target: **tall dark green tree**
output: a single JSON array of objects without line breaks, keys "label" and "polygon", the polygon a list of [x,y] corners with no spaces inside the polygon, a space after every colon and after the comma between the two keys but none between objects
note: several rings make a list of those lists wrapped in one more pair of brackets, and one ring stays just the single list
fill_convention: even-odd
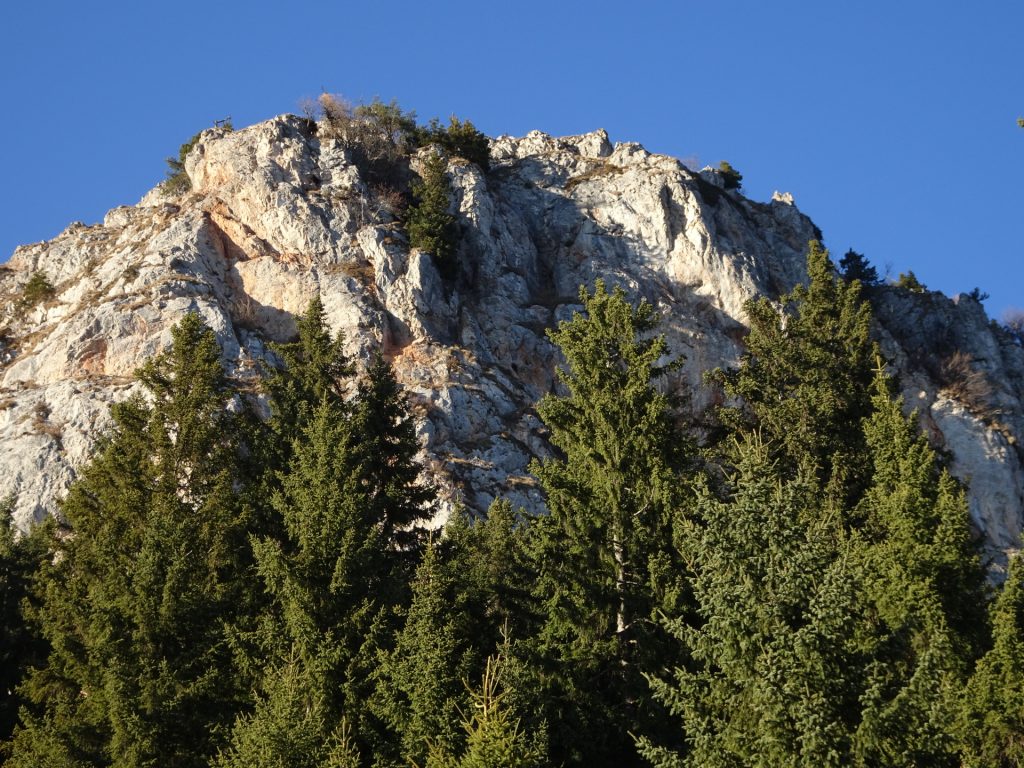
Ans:
[{"label": "tall dark green tree", "polygon": [[431,150],[424,159],[420,173],[421,179],[413,184],[414,204],[408,208],[406,215],[406,227],[411,245],[431,254],[442,277],[451,280],[457,276],[457,265],[455,261],[455,251],[457,234],[455,218],[448,212],[451,202],[451,189],[446,173],[447,162],[443,154]]},{"label": "tall dark green tree", "polygon": [[188,315],[173,331],[173,347],[144,366],[138,374],[151,399],[135,398],[114,408],[114,430],[94,461],[84,469],[60,508],[72,534],[61,537],[53,576],[45,586],[39,617],[52,649],[46,664],[31,673],[24,688],[31,704],[13,743],[11,765],[201,766],[214,754],[222,728],[233,720],[247,682],[237,676],[226,641],[226,628],[245,617],[253,593],[246,536],[249,517],[240,454],[242,436],[215,336],[196,315]]},{"label": "tall dark green tree", "polygon": [[851,576],[846,536],[839,516],[820,514],[820,494],[813,472],[801,471],[792,479],[783,478],[767,447],[754,437],[739,445],[739,461],[724,500],[704,486],[697,501],[700,524],[682,522],[683,547],[692,560],[698,621],[671,620],[670,628],[687,652],[688,664],[676,666],[671,678],[652,677],[653,694],[681,718],[686,750],[668,749],[644,738],[640,742],[641,753],[655,766],[698,766],[705,768],[732,766],[851,766],[852,737],[859,721],[860,665],[853,630],[857,618],[856,585]]},{"label": "tall dark green tree", "polygon": [[538,639],[548,693],[548,717],[552,729],[553,759],[578,765],[622,765],[637,760],[628,731],[655,727],[664,714],[650,705],[643,674],[665,663],[666,638],[655,615],[660,611],[677,613],[682,592],[682,567],[671,545],[671,516],[680,499],[680,468],[686,458],[686,441],[675,429],[668,397],[656,388],[656,381],[670,369],[664,338],[653,335],[658,319],[649,303],[631,307],[620,289],[609,294],[599,280],[593,295],[581,288],[583,312],[549,334],[565,356],[567,367],[560,373],[568,394],[545,397],[537,407],[560,454],[533,466],[546,494],[550,515],[535,522],[538,599],[547,618]]},{"label": "tall dark green tree", "polygon": [[858,280],[862,286],[870,287],[878,284],[880,279],[877,270],[864,255],[853,250],[849,249],[839,262],[839,268],[845,281]]},{"label": "tall dark green tree", "polygon": [[890,397],[888,379],[880,368],[876,373],[872,396],[874,413],[865,423],[864,430],[872,461],[871,482],[858,508],[858,517],[865,521],[862,530],[869,588],[881,611],[896,626],[915,609],[915,602],[926,594],[935,600],[954,639],[957,654],[964,664],[972,664],[983,650],[988,636],[985,609],[987,598],[986,588],[964,491],[939,463],[938,457],[918,428],[916,413],[904,417],[901,399]]},{"label": "tall dark green tree", "polygon": [[[379,352],[374,355],[365,375],[360,379],[353,408],[351,430],[356,437],[351,446],[360,490],[368,507],[367,516],[375,522],[397,561],[401,559],[401,552],[416,554],[422,543],[422,524],[431,517],[435,489],[423,480],[421,468],[415,458],[419,448],[406,394],[396,379],[389,364]],[[411,578],[411,570],[405,574],[404,582]]]},{"label": "tall dark green tree", "polygon": [[[297,338],[293,342],[276,344],[273,348],[284,364],[273,370],[266,382],[266,390],[272,404],[271,424],[274,441],[286,454],[315,410],[325,399],[333,406],[342,407],[345,401],[344,386],[356,371],[344,350],[344,335],[332,336],[326,321],[326,313],[319,294],[310,302],[304,314],[296,320]],[[287,455],[282,463],[287,464]]]},{"label": "tall dark green tree", "polygon": [[8,741],[17,722],[20,699],[16,692],[18,685],[31,667],[38,666],[45,660],[47,649],[45,641],[29,620],[34,584],[43,577],[42,572],[49,567],[48,556],[52,549],[53,524],[48,523],[38,524],[26,535],[18,535],[12,520],[13,500],[0,504],[0,744]]},{"label": "tall dark green tree", "polygon": [[1024,560],[1019,554],[1011,560],[1008,577],[992,607],[993,646],[978,664],[968,684],[962,705],[959,731],[964,767],[969,768],[1019,768],[1024,765]]},{"label": "tall dark green tree", "polygon": [[723,374],[727,394],[742,399],[743,409],[724,411],[725,421],[740,432],[757,427],[767,443],[777,447],[779,456],[792,475],[808,458],[815,461],[822,484],[832,484],[840,503],[855,501],[864,484],[869,464],[860,428],[861,421],[871,413],[870,389],[876,352],[870,337],[870,306],[861,299],[859,282],[846,283],[837,278],[827,252],[812,240],[807,259],[808,283],[781,297],[778,303],[761,298],[746,305],[750,326],[746,351],[738,369]]},{"label": "tall dark green tree", "polygon": [[[275,474],[272,504],[280,532],[253,541],[259,571],[271,600],[261,631],[245,639],[246,655],[263,658],[262,686],[255,712],[236,723],[232,747],[222,756],[223,765],[243,765],[263,738],[272,752],[275,726],[266,720],[281,709],[300,711],[304,704],[319,715],[302,723],[309,747],[295,748],[294,759],[316,762],[326,745],[337,740],[339,723],[347,722],[347,742],[366,751],[375,745],[377,730],[368,720],[367,705],[376,658],[396,625],[396,612],[407,603],[407,582],[419,553],[420,525],[430,516],[434,490],[420,481],[420,468],[414,459],[418,446],[405,397],[388,363],[378,354],[348,401],[342,395],[341,380],[351,369],[341,350],[341,337],[332,338],[316,301],[300,322],[300,341],[283,349],[285,366],[270,382],[272,421],[278,434],[295,429],[287,467]],[[276,426],[289,414],[300,423]],[[319,741],[311,737],[313,727],[322,727]]]},{"label": "tall dark green tree", "polygon": [[858,517],[864,521],[856,557],[871,629],[861,636],[871,656],[862,722],[857,737],[857,753],[864,764],[903,765],[959,765],[954,732],[959,698],[966,675],[986,644],[985,583],[971,531],[966,501],[962,490],[944,470],[940,472],[936,455],[917,428],[915,416],[904,417],[899,400],[891,399],[884,373],[878,369],[874,389],[874,413],[865,424],[865,436],[872,460],[872,480],[858,508]]},{"label": "tall dark green tree", "polygon": [[413,598],[393,649],[383,656],[377,674],[377,688],[373,705],[376,714],[398,738],[398,744],[380,765],[424,764],[431,746],[451,755],[461,752],[465,737],[461,730],[459,713],[469,702],[465,681],[474,679],[483,660],[474,640],[476,629],[473,620],[472,594],[464,586],[460,567],[464,562],[459,552],[453,557],[441,541],[429,544],[412,584]]}]

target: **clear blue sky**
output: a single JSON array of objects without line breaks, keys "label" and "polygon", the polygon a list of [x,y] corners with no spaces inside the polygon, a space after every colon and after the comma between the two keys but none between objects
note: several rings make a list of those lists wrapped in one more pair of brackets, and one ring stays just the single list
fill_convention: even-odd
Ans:
[{"label": "clear blue sky", "polygon": [[1024,112],[1024,4],[1015,0],[868,2],[859,3],[670,0],[632,3],[521,0],[517,2],[349,2],[125,1],[7,0],[0,10],[0,147],[0,261],[18,244],[51,238],[73,220],[96,222],[114,205],[134,203],[164,176],[164,159],[196,131],[230,114],[237,128],[297,108],[298,99],[326,90],[357,99],[394,98],[424,119],[457,112],[491,135],[524,133],[534,128],[561,135],[606,127],[613,140],[640,141],[650,150],[712,164],[726,158],[743,173],[746,194],[764,201],[776,190],[793,192],[798,206],[816,220],[836,258],[852,246],[892,275],[911,269],[926,286],[951,294],[978,286],[991,294],[986,308],[997,319],[1008,306],[1024,307],[1024,133],[1015,122]]}]

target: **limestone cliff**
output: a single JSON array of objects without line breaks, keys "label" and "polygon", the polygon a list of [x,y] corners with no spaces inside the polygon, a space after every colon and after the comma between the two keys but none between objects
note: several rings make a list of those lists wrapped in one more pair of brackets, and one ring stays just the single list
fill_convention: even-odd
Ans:
[{"label": "limestone cliff", "polygon": [[[4,318],[0,370],[0,484],[17,498],[17,521],[23,526],[52,510],[106,422],[109,403],[131,393],[133,369],[169,342],[169,329],[189,310],[198,311],[218,334],[233,372],[250,376],[271,341],[290,337],[296,315],[319,290],[333,328],[344,332],[350,352],[361,361],[381,346],[412,396],[427,468],[448,499],[482,511],[499,492],[532,509],[542,504],[527,462],[549,450],[533,405],[554,386],[556,354],[543,331],[574,313],[579,288],[600,277],[659,308],[671,349],[688,362],[669,385],[690,387],[694,412],[708,408],[721,394],[701,387],[703,371],[735,363],[741,351],[745,300],[758,295],[777,295],[802,279],[807,241],[820,234],[786,194],[761,204],[725,188],[715,171],[692,172],[673,158],[651,154],[633,142],[612,145],[604,131],[557,139],[538,132],[493,140],[491,171],[453,159],[448,168],[461,235],[456,279],[443,282],[430,255],[411,250],[394,216],[390,192],[371,183],[350,149],[298,117],[284,116],[235,132],[206,130],[186,161],[192,192],[172,199],[156,189],[135,206],[115,208],[97,225],[73,224],[51,242],[21,247],[0,271]],[[884,351],[897,369],[908,402],[919,409],[934,440],[949,452],[954,473],[971,483],[971,511],[992,552],[1020,546],[1024,465],[1019,447],[1024,430],[1024,350],[988,321],[978,302],[881,287],[874,299]],[[48,300],[26,310],[17,300],[29,278],[40,270],[56,288]]]}]

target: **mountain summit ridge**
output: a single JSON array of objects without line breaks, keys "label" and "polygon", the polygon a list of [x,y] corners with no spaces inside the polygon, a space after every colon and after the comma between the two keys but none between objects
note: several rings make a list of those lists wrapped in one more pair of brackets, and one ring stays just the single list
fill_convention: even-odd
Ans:
[{"label": "mountain summit ridge", "polygon": [[[137,205],[113,208],[98,225],[72,224],[53,241],[20,247],[0,274],[5,329],[0,374],[0,480],[17,497],[15,518],[22,528],[51,511],[107,423],[107,406],[137,390],[132,371],[170,342],[170,329],[187,311],[197,311],[216,333],[234,374],[253,377],[271,342],[287,340],[310,299],[320,293],[332,329],[344,332],[349,353],[364,363],[381,347],[411,396],[427,471],[447,500],[482,512],[499,493],[533,510],[544,504],[527,464],[551,450],[533,404],[556,385],[557,352],[544,333],[578,309],[578,288],[600,279],[656,306],[672,353],[687,359],[666,385],[688,389],[693,416],[720,402],[722,392],[702,385],[705,371],[736,363],[743,350],[744,302],[759,295],[777,296],[804,279],[807,242],[822,235],[786,194],[765,203],[750,201],[712,169],[694,173],[675,158],[649,153],[639,143],[612,143],[604,131],[558,138],[539,132],[491,140],[491,170],[449,156],[446,169],[459,236],[453,273],[443,275],[433,256],[410,247],[398,217],[404,188],[431,148],[421,149],[391,179],[369,169],[349,144],[300,117],[283,115],[238,131],[206,130],[184,161],[192,190],[173,198],[157,187]],[[989,320],[977,300],[883,286],[873,291],[877,333],[909,405],[918,409],[931,439],[949,452],[952,474],[970,482],[971,514],[993,556],[1019,546],[1024,507],[1024,350]],[[35,273],[43,273],[54,291],[31,308],[19,299]]]}]

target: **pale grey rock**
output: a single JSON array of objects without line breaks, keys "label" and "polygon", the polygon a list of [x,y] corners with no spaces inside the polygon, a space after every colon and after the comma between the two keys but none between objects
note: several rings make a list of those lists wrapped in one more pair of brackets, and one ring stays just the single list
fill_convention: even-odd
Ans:
[{"label": "pale grey rock", "polygon": [[[453,158],[446,169],[454,191],[451,208],[461,231],[456,280],[443,281],[431,255],[411,248],[379,188],[365,178],[350,150],[334,139],[316,135],[302,119],[284,116],[235,132],[205,131],[185,163],[193,191],[172,199],[157,188],[136,205],[114,208],[100,225],[73,224],[52,241],[19,248],[0,274],[0,305],[9,342],[0,355],[0,482],[18,496],[16,517],[22,526],[52,510],[108,422],[107,405],[133,392],[133,371],[170,343],[170,330],[186,311],[197,311],[216,332],[231,370],[251,377],[273,343],[293,337],[296,317],[319,292],[333,330],[344,333],[347,351],[361,363],[381,348],[410,394],[426,474],[446,499],[437,523],[459,502],[480,513],[500,494],[533,510],[544,505],[528,463],[552,452],[534,404],[558,388],[558,356],[545,331],[579,310],[579,289],[601,279],[658,309],[669,346],[687,362],[664,386],[688,389],[694,413],[721,402],[722,393],[703,385],[703,372],[739,361],[748,299],[777,296],[805,278],[806,243],[821,234],[785,193],[761,204],[725,188],[719,173],[709,167],[698,173],[632,142],[613,145],[604,131],[559,138],[539,132],[493,140],[491,172]],[[949,453],[952,473],[970,483],[971,512],[994,557],[1019,544],[1023,514],[1024,357],[1020,348],[991,326],[977,302],[878,288],[873,295],[883,349],[900,379],[908,407],[917,407],[930,436]],[[57,288],[53,299],[26,312],[17,309],[19,291],[35,270],[43,270]],[[943,367],[954,351],[964,352],[973,385],[964,389]]]}]

